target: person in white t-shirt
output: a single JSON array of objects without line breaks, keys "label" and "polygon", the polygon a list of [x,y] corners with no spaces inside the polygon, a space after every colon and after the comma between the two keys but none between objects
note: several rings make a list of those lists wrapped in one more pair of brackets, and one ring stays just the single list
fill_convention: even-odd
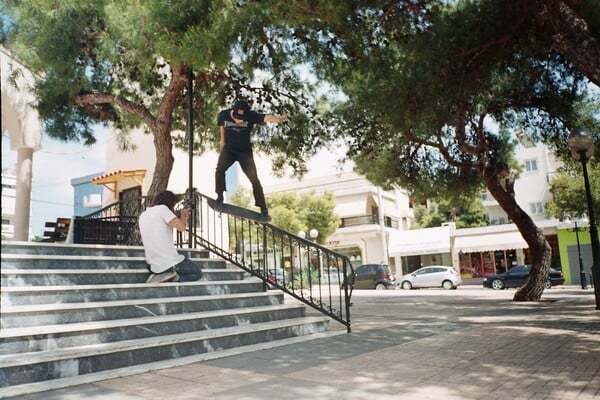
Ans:
[{"label": "person in white t-shirt", "polygon": [[179,210],[179,215],[175,214],[174,207],[181,197],[169,191],[163,191],[154,197],[152,205],[140,214],[138,222],[145,253],[146,262],[150,265],[151,274],[146,283],[158,283],[179,280],[178,269],[185,262],[193,263],[183,255],[179,254],[174,244],[173,229],[184,232],[187,228],[187,220],[191,210],[187,208]]}]

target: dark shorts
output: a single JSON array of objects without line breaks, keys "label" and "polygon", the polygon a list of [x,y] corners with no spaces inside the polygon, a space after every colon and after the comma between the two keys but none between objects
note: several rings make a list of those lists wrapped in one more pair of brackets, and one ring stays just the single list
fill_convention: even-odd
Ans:
[{"label": "dark shorts", "polygon": [[196,264],[191,260],[187,257],[179,263],[174,266],[179,274],[179,282],[185,282],[196,281],[201,280],[202,275],[200,265]]}]

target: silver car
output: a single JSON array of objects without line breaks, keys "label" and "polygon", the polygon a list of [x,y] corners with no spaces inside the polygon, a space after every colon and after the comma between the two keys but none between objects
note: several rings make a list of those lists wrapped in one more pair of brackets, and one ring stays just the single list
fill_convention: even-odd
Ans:
[{"label": "silver car", "polygon": [[439,266],[435,265],[420,268],[409,274],[399,277],[396,282],[402,289],[409,290],[415,288],[440,287],[444,288],[445,290],[456,289],[462,282],[460,275],[454,268],[446,266]]}]

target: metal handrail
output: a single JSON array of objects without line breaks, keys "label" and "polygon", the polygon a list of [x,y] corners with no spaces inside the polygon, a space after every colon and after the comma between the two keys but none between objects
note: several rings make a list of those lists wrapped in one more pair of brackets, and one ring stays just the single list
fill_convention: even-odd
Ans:
[{"label": "metal handrail", "polygon": [[[195,248],[201,246],[263,281],[264,289],[274,287],[341,323],[351,332],[350,312],[352,287],[353,268],[348,258],[309,240],[300,237],[268,223],[263,223],[223,212],[216,211],[208,205],[209,197],[195,191],[191,197],[194,210],[190,215],[189,229],[176,235],[175,244],[181,248]],[[94,213],[75,219],[74,239],[75,243],[95,243],[129,245],[142,245],[137,222],[139,214],[146,208],[147,198],[130,199],[128,204],[114,203]],[[175,209],[183,207],[182,201]]]},{"label": "metal handrail", "polygon": [[[210,198],[197,192],[194,197],[195,205],[195,243],[262,280],[266,288],[270,286],[281,290],[298,300],[343,324],[351,332],[350,312],[352,285],[346,285],[347,278],[355,275],[350,260],[346,257],[309,240],[302,238],[269,223],[264,223],[235,215],[216,211],[207,204]],[[185,233],[180,238],[181,243],[187,243],[187,237]]]}]

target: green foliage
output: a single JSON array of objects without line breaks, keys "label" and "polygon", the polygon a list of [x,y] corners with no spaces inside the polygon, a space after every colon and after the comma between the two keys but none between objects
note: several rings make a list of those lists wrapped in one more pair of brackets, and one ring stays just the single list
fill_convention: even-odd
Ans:
[{"label": "green foliage", "polygon": [[123,133],[122,144],[131,128],[142,127],[154,136],[159,153],[151,190],[166,185],[170,171],[171,143],[187,150],[187,71],[192,70],[194,82],[194,152],[198,154],[218,146],[217,113],[238,98],[246,98],[256,110],[273,114],[290,113],[290,122],[256,129],[256,149],[267,153],[275,159],[274,167],[298,175],[306,171],[305,160],[324,144],[322,138],[328,136],[327,127],[319,118],[315,83],[305,78],[303,70],[295,67],[299,59],[290,50],[282,20],[260,2],[194,0],[170,1],[100,0],[92,2],[81,0],[30,0],[16,1],[6,0],[0,29],[3,44],[9,46],[25,64],[40,76],[36,86],[40,116],[46,121],[46,131],[50,136],[67,141],[75,140],[90,144],[95,141],[93,128],[98,122],[110,125]]},{"label": "green foliage", "polygon": [[332,192],[327,192],[321,196],[316,196],[314,192],[310,192],[299,196],[293,193],[272,194],[268,197],[268,201],[270,212],[273,218],[273,223],[285,230],[292,232],[297,232],[301,231],[308,232],[312,229],[316,229],[320,233],[315,242],[320,244],[324,244],[327,238],[336,231],[340,223],[339,217],[334,213],[335,204]]},{"label": "green foliage", "polygon": [[[546,212],[548,216],[561,220],[567,217],[574,219],[580,218],[585,215],[589,217],[588,207],[584,182],[582,166],[579,162],[572,161],[558,171],[552,178],[550,185],[550,190],[554,198],[545,205]],[[600,163],[588,163],[587,166],[593,205],[595,211],[600,210]]]},{"label": "green foliage", "polygon": [[415,206],[415,217],[416,225],[412,227],[413,229],[434,227],[438,227],[447,222],[455,222],[457,228],[464,228],[486,226],[488,225],[488,219],[485,213],[485,209],[480,198],[465,199],[463,203],[454,203],[448,199],[441,199],[437,201],[428,208],[422,205]]},{"label": "green foliage", "polygon": [[[530,2],[498,1],[463,1],[449,2],[429,0],[417,3],[376,1],[363,6],[350,1],[338,1],[335,6],[321,5],[301,14],[298,30],[306,52],[316,67],[318,74],[338,85],[346,96],[329,115],[340,137],[345,138],[350,148],[348,155],[355,160],[359,170],[372,181],[385,187],[396,185],[408,188],[418,197],[431,198],[440,193],[478,192],[482,187],[484,173],[503,174],[511,164],[517,130],[535,142],[543,140],[564,151],[558,143],[564,143],[570,130],[582,124],[582,115],[593,116],[592,112],[574,106],[588,102],[587,81],[580,72],[552,49],[553,33],[550,24],[541,20],[546,9]],[[590,11],[590,1],[584,1],[580,8],[590,20],[597,22],[597,12]],[[303,1],[291,1],[293,10],[302,9]],[[318,19],[324,12],[330,17],[325,20]]]},{"label": "green foliage", "polygon": [[[272,194],[267,197],[267,202],[269,206],[269,212],[272,217],[272,224],[292,233],[296,233],[300,231],[308,232],[312,229],[317,229],[319,235],[315,241],[320,244],[325,243],[326,239],[338,229],[340,222],[340,218],[334,213],[335,205],[333,193],[327,192],[321,196],[316,196],[314,192],[301,195],[293,193],[276,193]],[[247,188],[241,187],[232,195],[231,203],[246,208],[250,208],[253,202],[251,193]]]}]

